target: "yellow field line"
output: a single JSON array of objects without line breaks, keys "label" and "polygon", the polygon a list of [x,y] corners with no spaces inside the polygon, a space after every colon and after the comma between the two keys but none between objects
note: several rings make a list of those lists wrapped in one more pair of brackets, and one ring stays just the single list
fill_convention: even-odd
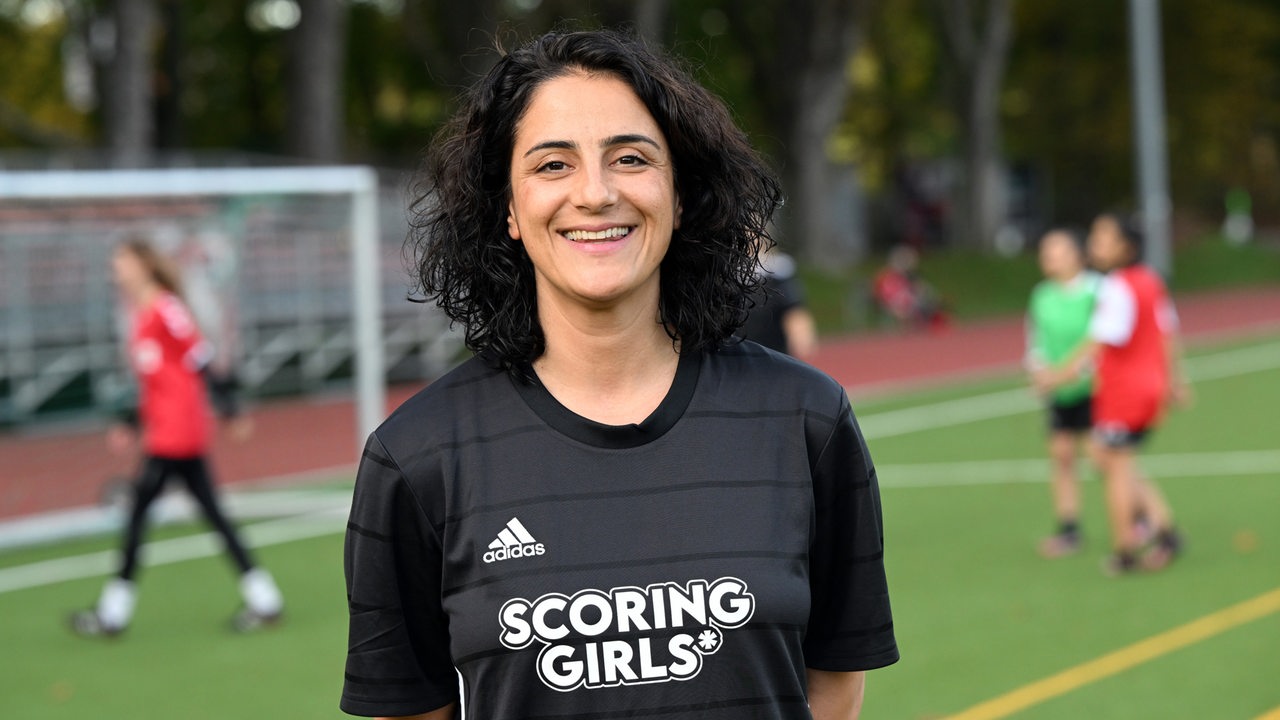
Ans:
[{"label": "yellow field line", "polygon": [[[1280,587],[1264,594],[1185,624],[1017,689],[948,717],[947,720],[997,720],[1091,683],[1098,681],[1280,610]],[[1280,707],[1271,713],[1257,720],[1280,720]]]},{"label": "yellow field line", "polygon": [[1280,720],[1280,707],[1278,707],[1254,719],[1256,720]]}]

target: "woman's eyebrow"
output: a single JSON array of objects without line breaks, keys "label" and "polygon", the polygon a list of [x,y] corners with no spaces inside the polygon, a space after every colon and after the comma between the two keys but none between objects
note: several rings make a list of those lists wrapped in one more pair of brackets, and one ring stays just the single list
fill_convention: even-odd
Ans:
[{"label": "woman's eyebrow", "polygon": [[541,150],[550,149],[572,150],[577,148],[577,144],[571,141],[561,140],[550,140],[538,143],[529,149],[523,156],[526,157]]},{"label": "woman's eyebrow", "polygon": [[660,144],[655,140],[643,134],[636,133],[634,134],[625,134],[615,135],[604,139],[601,143],[601,147],[610,147],[620,145],[643,143],[651,145],[656,149],[661,150]]},{"label": "woman's eyebrow", "polygon": [[[650,145],[661,151],[661,145],[655,140],[643,134],[634,133],[632,134],[621,134],[608,137],[599,142],[602,148],[630,144],[642,143]],[[566,140],[548,140],[536,144],[524,153],[524,158],[536,152],[549,149],[572,150],[578,148],[577,143]]]}]

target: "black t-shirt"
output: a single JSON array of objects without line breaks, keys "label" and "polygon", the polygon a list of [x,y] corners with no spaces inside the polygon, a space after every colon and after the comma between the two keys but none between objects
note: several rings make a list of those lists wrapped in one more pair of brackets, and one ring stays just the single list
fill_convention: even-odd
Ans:
[{"label": "black t-shirt", "polygon": [[753,303],[742,326],[737,335],[779,352],[786,353],[790,350],[784,322],[786,315],[794,309],[803,307],[805,301],[803,291],[796,273],[796,263],[790,256],[775,249],[762,255],[757,276],[762,283],[751,298]]},{"label": "black t-shirt", "polygon": [[345,562],[351,621],[342,709],[358,715],[405,715],[426,712],[458,699],[460,672],[468,717],[478,719],[631,717],[721,719],[810,717],[805,700],[805,668],[853,672],[888,665],[898,658],[883,567],[881,509],[874,468],[843,391],[833,380],[809,367],[748,342],[718,352],[684,356],[663,404],[641,424],[609,427],[571,413],[538,384],[523,384],[473,358],[405,403],[369,438],[360,467],[346,543]]}]

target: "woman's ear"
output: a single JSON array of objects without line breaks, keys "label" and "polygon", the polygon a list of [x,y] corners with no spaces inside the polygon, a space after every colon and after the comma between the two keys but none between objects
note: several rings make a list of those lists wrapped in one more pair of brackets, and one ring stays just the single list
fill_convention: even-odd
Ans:
[{"label": "woman's ear", "polygon": [[513,203],[509,203],[507,221],[508,233],[512,240],[521,240],[521,235],[518,223],[515,216]]}]

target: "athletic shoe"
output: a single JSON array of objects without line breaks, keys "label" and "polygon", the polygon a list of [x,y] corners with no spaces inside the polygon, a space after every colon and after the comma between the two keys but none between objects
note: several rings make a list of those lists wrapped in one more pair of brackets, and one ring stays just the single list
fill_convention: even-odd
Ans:
[{"label": "athletic shoe", "polygon": [[1101,569],[1104,575],[1111,577],[1117,577],[1134,573],[1140,569],[1137,559],[1132,555],[1128,553],[1112,553],[1103,558]]},{"label": "athletic shoe", "polygon": [[1154,545],[1142,556],[1140,563],[1143,569],[1149,571],[1157,571],[1163,569],[1173,562],[1182,552],[1184,542],[1180,533],[1173,528],[1157,532]]},{"label": "athletic shoe", "polygon": [[1076,533],[1056,533],[1043,539],[1039,546],[1039,552],[1042,557],[1052,559],[1072,555],[1080,551],[1081,544],[1080,536]]},{"label": "athletic shoe", "polygon": [[92,610],[83,610],[72,613],[69,617],[69,626],[74,633],[83,637],[117,637],[125,628],[112,626],[103,623],[97,612]]},{"label": "athletic shoe", "polygon": [[246,607],[239,610],[234,614],[231,620],[231,626],[234,631],[240,633],[250,633],[274,627],[282,621],[283,613],[279,612],[267,614],[255,612]]}]

